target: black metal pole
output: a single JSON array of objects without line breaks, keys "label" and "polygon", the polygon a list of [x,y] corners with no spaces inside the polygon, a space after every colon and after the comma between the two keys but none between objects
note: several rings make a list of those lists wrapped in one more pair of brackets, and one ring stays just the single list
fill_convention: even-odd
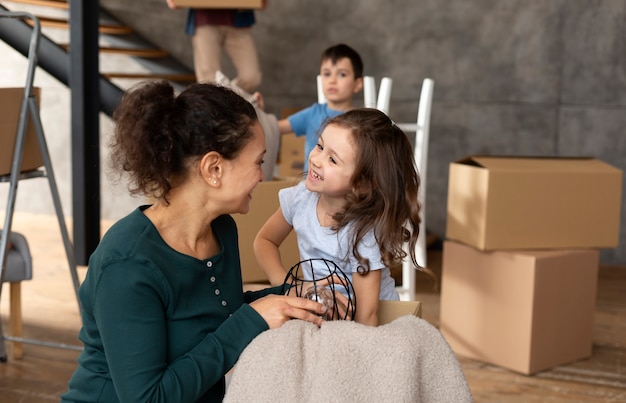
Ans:
[{"label": "black metal pole", "polygon": [[99,63],[98,59],[99,47],[98,35],[99,17],[99,1],[70,0],[70,48],[69,83],[71,94],[71,112],[73,211],[73,240],[77,264],[86,265],[91,254],[99,243],[100,235],[100,181],[99,158],[99,111],[100,107],[99,86]]}]

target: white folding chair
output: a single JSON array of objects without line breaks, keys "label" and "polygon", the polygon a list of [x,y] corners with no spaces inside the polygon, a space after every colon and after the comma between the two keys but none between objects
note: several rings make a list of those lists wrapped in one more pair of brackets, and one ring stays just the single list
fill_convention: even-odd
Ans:
[{"label": "white folding chair", "polygon": [[[426,196],[428,152],[430,121],[434,84],[434,80],[429,78],[425,78],[422,85],[418,109],[417,120],[416,124],[404,123],[397,124],[404,132],[415,132],[414,158],[420,177],[420,185],[418,197],[418,201],[421,206],[420,214],[421,220],[419,227],[419,235],[416,247],[416,253],[417,263],[422,267],[427,267],[426,224]],[[398,287],[398,291],[402,300],[414,300],[416,291],[416,270],[409,258],[404,260],[402,267],[402,285]]]},{"label": "white folding chair", "polygon": [[381,111],[388,115],[389,114],[390,100],[391,91],[393,82],[391,78],[387,77],[382,77],[380,84],[379,92],[376,104],[376,109]]},{"label": "white folding chair", "polygon": [[[374,76],[363,76],[363,83],[364,107],[369,108],[375,108],[387,114],[389,113],[390,97],[393,80],[388,77],[383,77],[380,83],[380,87],[378,91],[378,98],[377,96],[375,80]],[[322,80],[320,74],[317,77],[317,85],[318,103],[326,103],[327,101],[323,93]]]}]

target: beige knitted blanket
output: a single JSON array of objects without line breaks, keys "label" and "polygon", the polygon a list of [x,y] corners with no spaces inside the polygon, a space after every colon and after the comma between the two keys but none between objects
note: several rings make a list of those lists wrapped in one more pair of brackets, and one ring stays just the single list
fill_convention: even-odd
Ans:
[{"label": "beige knitted blanket", "polygon": [[255,338],[242,354],[232,374],[224,402],[431,402],[459,403],[472,402],[472,396],[458,360],[439,331],[427,322],[419,318],[408,315],[380,327],[371,327],[348,321],[338,321],[326,322],[319,328],[305,321],[293,320],[279,328],[267,331]]}]

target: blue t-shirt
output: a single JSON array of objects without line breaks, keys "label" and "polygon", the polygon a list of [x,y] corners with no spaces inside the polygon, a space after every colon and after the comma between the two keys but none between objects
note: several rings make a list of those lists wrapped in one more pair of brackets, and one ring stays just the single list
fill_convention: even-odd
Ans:
[{"label": "blue t-shirt", "polygon": [[[351,234],[350,226],[342,228],[339,232],[335,232],[331,228],[322,226],[317,219],[316,208],[319,197],[318,193],[312,192],[307,189],[304,181],[295,186],[279,190],[279,199],[282,213],[288,223],[292,225],[297,235],[298,245],[301,261],[323,258],[333,262],[341,269],[352,283],[353,273],[359,270],[359,262],[353,255],[349,246],[349,241]],[[369,270],[381,270],[380,300],[398,300],[399,296],[395,288],[395,282],[389,270],[382,261],[379,249],[373,231],[369,231],[358,245],[358,250],[362,257],[369,259]],[[329,273],[328,268],[321,264],[313,266],[314,273],[303,271],[306,280],[319,279],[327,277]]]},{"label": "blue t-shirt", "polygon": [[315,103],[309,107],[298,112],[288,117],[288,120],[294,133],[298,136],[306,135],[305,143],[304,166],[304,171],[308,170],[308,159],[310,153],[316,145],[320,134],[320,129],[323,125],[325,121],[343,113],[343,111],[334,110],[329,108],[327,104],[323,104]]}]

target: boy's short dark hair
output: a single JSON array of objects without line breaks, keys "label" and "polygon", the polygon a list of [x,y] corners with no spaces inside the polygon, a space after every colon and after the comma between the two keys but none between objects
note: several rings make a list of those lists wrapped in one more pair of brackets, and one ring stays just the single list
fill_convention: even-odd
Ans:
[{"label": "boy's short dark hair", "polygon": [[321,57],[321,61],[330,60],[334,64],[339,60],[343,58],[348,58],[352,65],[354,71],[355,79],[363,77],[363,63],[361,58],[359,54],[354,49],[349,46],[345,44],[339,44],[328,48],[323,53]]}]

